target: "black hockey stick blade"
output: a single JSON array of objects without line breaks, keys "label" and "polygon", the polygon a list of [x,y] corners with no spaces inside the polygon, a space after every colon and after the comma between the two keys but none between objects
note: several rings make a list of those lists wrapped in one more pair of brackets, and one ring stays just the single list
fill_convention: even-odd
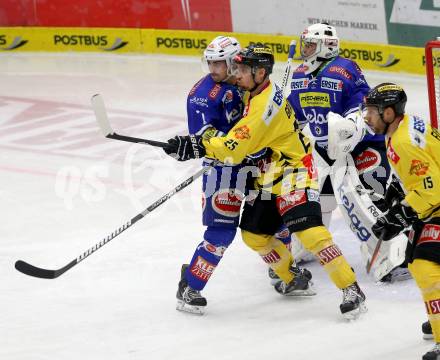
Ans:
[{"label": "black hockey stick blade", "polygon": [[40,268],[32,265],[22,260],[18,260],[15,264],[15,268],[20,272],[26,275],[35,277],[40,278],[48,279],[52,279],[56,278],[65,272],[76,264],[76,260],[74,260],[62,268],[57,270],[52,270]]},{"label": "black hockey stick blade", "polygon": [[103,135],[108,138],[122,141],[135,143],[146,144],[153,146],[164,148],[168,148],[170,146],[168,143],[128,136],[124,135],[120,135],[115,132],[112,128],[109,121],[103,98],[100,94],[96,94],[92,96],[91,101],[92,107],[94,111],[96,120]]}]

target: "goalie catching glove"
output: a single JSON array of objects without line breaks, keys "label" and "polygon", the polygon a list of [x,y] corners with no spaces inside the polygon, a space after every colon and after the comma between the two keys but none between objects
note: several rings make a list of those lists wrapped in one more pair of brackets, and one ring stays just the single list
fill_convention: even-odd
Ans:
[{"label": "goalie catching glove", "polygon": [[176,136],[168,140],[169,147],[164,148],[165,153],[179,161],[186,161],[192,159],[196,159],[204,157],[206,153],[205,147],[202,143],[202,136],[196,135],[189,135],[185,136]]},{"label": "goalie catching glove", "polygon": [[361,140],[366,133],[365,124],[361,111],[356,111],[344,117],[336,113],[330,112],[327,114],[328,128],[328,155],[330,159],[335,160],[346,155],[346,154],[351,152],[354,148]]},{"label": "goalie catching glove", "polygon": [[372,227],[372,231],[377,238],[386,241],[391,239],[396,236],[406,228],[410,226],[417,219],[417,215],[412,208],[401,203],[399,203],[391,207],[386,215],[377,219],[376,223]]}]

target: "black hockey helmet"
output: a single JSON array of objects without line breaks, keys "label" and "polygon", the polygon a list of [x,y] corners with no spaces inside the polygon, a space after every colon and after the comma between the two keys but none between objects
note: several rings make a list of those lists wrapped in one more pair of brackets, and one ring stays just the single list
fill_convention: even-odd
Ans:
[{"label": "black hockey helmet", "polygon": [[405,107],[407,100],[407,96],[405,92],[402,87],[393,83],[382,83],[370,90],[365,98],[365,106],[373,106],[377,107],[381,117],[384,111],[387,107],[392,107],[397,115],[403,115],[405,112]]},{"label": "black hockey helmet", "polygon": [[250,66],[253,69],[258,68],[262,68],[266,69],[266,76],[272,73],[274,62],[274,56],[272,51],[270,48],[259,42],[258,43],[252,44],[247,47],[242,49],[235,57],[233,61],[237,64],[242,64]]}]

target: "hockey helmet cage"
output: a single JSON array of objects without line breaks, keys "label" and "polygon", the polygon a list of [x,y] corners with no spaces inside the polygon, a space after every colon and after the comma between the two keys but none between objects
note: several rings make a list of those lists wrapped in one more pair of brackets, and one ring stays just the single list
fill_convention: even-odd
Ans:
[{"label": "hockey helmet cage", "polygon": [[[306,68],[306,72],[309,73],[317,69],[322,62],[335,57],[339,55],[339,39],[335,27],[332,26],[326,23],[317,23],[319,24],[314,24],[306,28],[300,36],[300,52]],[[316,43],[316,49],[313,54],[305,55],[304,50],[305,44]]]}]

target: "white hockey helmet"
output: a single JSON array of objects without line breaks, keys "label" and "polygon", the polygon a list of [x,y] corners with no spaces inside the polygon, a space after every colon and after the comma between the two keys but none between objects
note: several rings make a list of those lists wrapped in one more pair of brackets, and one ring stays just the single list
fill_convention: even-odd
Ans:
[{"label": "white hockey helmet", "polygon": [[238,53],[241,49],[240,44],[236,38],[227,36],[218,36],[214,38],[204,51],[202,62],[207,65],[207,61],[218,61],[225,60],[229,72],[231,61]]},{"label": "white hockey helmet", "polygon": [[[335,57],[339,55],[339,40],[335,28],[325,23],[320,23],[309,26],[300,36],[300,50],[304,65],[306,66],[305,72],[310,73],[317,69],[322,62]],[[311,43],[316,44],[316,49],[314,53],[306,56],[304,52],[304,46]]]}]

